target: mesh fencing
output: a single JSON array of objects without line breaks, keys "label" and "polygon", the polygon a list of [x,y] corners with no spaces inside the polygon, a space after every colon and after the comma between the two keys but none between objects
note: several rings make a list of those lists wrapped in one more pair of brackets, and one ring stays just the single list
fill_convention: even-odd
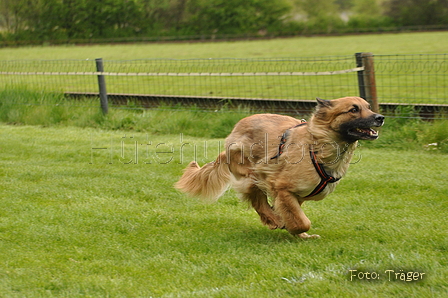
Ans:
[{"label": "mesh fencing", "polygon": [[448,54],[421,54],[417,55],[375,55],[374,58],[376,85],[379,103],[399,103],[422,104],[448,104]]},{"label": "mesh fencing", "polygon": [[[347,73],[354,67],[353,56],[341,57],[270,59],[190,59],[186,60],[164,59],[128,60],[122,61],[104,60],[104,75],[106,75],[108,93],[120,94],[180,96],[256,98],[271,99],[312,99],[317,96],[328,98],[340,97],[345,94],[357,94],[356,76],[353,71]],[[3,85],[13,86],[24,85],[41,90],[83,93],[98,92],[95,64],[94,60],[82,60],[28,61],[0,61],[0,77]]]},{"label": "mesh fencing", "polygon": [[[358,96],[360,92],[358,75],[365,68],[358,66],[354,55],[341,56],[313,57],[306,58],[238,59],[151,59],[129,60],[103,60],[104,72],[97,72],[96,60],[28,60],[0,61],[0,89],[18,88],[78,95],[98,95],[98,74],[105,77],[108,95],[122,99],[115,102],[125,104],[128,98],[140,98],[139,105],[146,107],[158,105],[164,100],[187,105],[195,105],[205,109],[215,109],[224,102],[233,102],[239,104],[258,103],[259,112],[271,107],[271,111],[291,113],[298,110],[297,105],[313,103],[315,97],[330,99],[346,96]],[[391,104],[421,105],[423,109],[429,106],[433,115],[433,106],[444,106],[448,104],[448,54],[423,55],[373,55],[377,98],[381,106],[386,107]],[[159,99],[151,104],[145,103],[144,97]]]}]

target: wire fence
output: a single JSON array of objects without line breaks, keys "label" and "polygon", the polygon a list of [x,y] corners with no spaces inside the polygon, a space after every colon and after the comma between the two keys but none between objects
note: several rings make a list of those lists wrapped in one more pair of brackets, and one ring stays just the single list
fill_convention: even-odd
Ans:
[{"label": "wire fence", "polygon": [[415,55],[375,55],[375,74],[377,86],[378,100],[383,103],[400,103],[423,104],[448,104],[448,54],[419,54]]},{"label": "wire fence", "polygon": [[[368,69],[352,55],[302,58],[242,59],[184,59],[103,60],[104,71],[99,71],[95,60],[24,60],[0,61],[0,89],[21,88],[50,92],[60,92],[73,95],[98,96],[98,77],[102,76],[106,81],[108,96],[123,99],[117,102],[123,104],[130,98],[140,98],[139,102],[142,106],[149,107],[144,98],[158,98],[157,105],[163,99],[172,101],[175,97],[177,103],[188,105],[194,104],[205,109],[216,109],[216,103],[231,102],[245,104],[264,102],[255,112],[263,112],[269,102],[279,112],[294,112],[295,104],[302,103],[311,104],[316,96],[327,99],[360,95],[370,100],[378,101],[382,109],[404,105],[416,105],[421,110],[427,109],[433,116],[441,111],[446,111],[448,104],[448,54],[424,54],[420,55],[370,55],[372,64]],[[367,75],[369,79],[364,81],[359,78]],[[364,88],[368,88],[368,94],[363,93]]]},{"label": "wire fence", "polygon": [[[104,60],[104,75],[107,76],[107,87],[109,93],[119,94],[185,96],[254,98],[275,99],[312,99],[317,94],[323,97],[331,98],[346,93],[352,93],[357,90],[356,77],[353,73],[343,73],[335,79],[325,78],[333,72],[354,68],[353,57],[326,57],[319,58],[263,59],[189,59],[185,60],[167,59],[128,60],[121,61]],[[61,91],[66,93],[75,92],[81,93],[98,92],[96,77],[99,73],[95,70],[95,61],[86,60],[22,61],[0,61],[0,74],[7,85],[25,85],[42,90]]]}]

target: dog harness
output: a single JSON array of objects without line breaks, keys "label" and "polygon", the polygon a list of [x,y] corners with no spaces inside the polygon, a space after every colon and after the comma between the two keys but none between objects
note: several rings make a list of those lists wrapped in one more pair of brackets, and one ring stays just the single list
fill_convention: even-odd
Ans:
[{"label": "dog harness", "polygon": [[303,126],[307,124],[306,120],[302,119],[300,124],[297,125],[288,129],[283,133],[280,141],[279,148],[277,155],[271,158],[271,160],[279,157],[283,152],[284,147],[288,137],[289,137],[290,133],[290,130],[297,127]]},{"label": "dog harness", "polygon": [[[322,178],[320,182],[314,190],[308,195],[305,197],[311,197],[319,194],[324,190],[328,183],[334,183],[340,180],[342,178],[336,178],[332,176],[327,174],[322,164],[318,163],[316,156],[314,151],[310,150],[310,156],[313,164],[318,174]],[[307,124],[306,120],[301,120],[301,123],[297,125],[286,130],[282,135],[279,146],[278,154],[270,159],[272,160],[279,157],[283,152],[287,139],[291,132],[290,131],[291,129],[302,126]]]}]

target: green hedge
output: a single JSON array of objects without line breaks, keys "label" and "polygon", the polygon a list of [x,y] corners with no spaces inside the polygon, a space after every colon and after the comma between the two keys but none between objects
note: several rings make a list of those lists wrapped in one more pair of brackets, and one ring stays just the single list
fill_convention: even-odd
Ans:
[{"label": "green hedge", "polygon": [[[435,0],[430,2],[419,0],[390,0],[385,2],[382,10],[377,0],[353,0],[349,1],[317,0],[312,3],[308,1],[276,0],[172,0],[151,1],[139,0],[108,0],[104,1],[84,0],[61,1],[55,0],[37,1],[19,0],[3,0],[5,5],[0,6],[0,25],[3,30],[0,34],[0,42],[4,45],[14,45],[40,43],[70,43],[96,41],[156,40],[166,36],[172,39],[215,39],[232,37],[259,36],[282,36],[308,34],[327,34],[352,32],[397,31],[404,26],[408,29],[427,29],[448,28],[448,10],[445,0]],[[340,17],[345,14],[345,21]]]}]

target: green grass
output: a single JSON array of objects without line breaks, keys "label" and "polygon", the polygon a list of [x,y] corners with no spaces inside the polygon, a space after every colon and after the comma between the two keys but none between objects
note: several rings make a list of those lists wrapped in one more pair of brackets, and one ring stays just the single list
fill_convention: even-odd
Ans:
[{"label": "green grass", "polygon": [[[326,71],[350,69],[355,67],[354,52],[371,52],[376,55],[423,54],[445,54],[448,46],[448,32],[427,32],[421,33],[383,34],[317,37],[301,37],[266,40],[206,43],[186,43],[107,45],[81,46],[49,46],[0,49],[2,60],[2,71],[90,72],[95,70],[95,58],[101,57],[105,59],[105,70],[111,72],[225,72],[239,72]],[[356,72],[342,75],[311,77],[307,76],[283,77],[274,76],[258,77],[140,77],[107,76],[108,93],[173,95],[293,99],[334,98],[359,94]],[[375,59],[378,97],[381,102],[446,104],[446,70],[443,64],[443,57],[436,61],[418,57],[406,58],[413,61],[397,61],[396,57]],[[0,75],[4,88],[25,85],[36,90],[45,90],[59,92],[97,92],[96,76],[76,75],[65,76],[35,75]],[[282,62],[231,60],[222,61],[208,60],[192,60],[184,61],[162,60],[143,60],[137,61],[134,59],[202,59],[223,58],[270,58],[301,57],[303,60]],[[325,62],[322,57],[331,57]],[[321,57],[316,60],[306,58]]]},{"label": "green grass", "polygon": [[[353,165],[333,195],[320,202],[311,202],[305,205],[305,211],[313,223],[311,232],[323,237],[314,241],[302,241],[283,231],[272,231],[261,225],[255,212],[237,199],[234,191],[229,191],[215,204],[207,205],[178,193],[172,186],[194,155],[201,164],[212,161],[220,150],[223,139],[239,119],[254,112],[242,107],[237,113],[225,109],[212,113],[167,106],[152,110],[129,110],[112,108],[106,117],[100,113],[97,101],[66,101],[59,93],[37,92],[24,89],[5,89],[0,94],[0,198],[0,297],[7,297],[365,297],[444,297],[448,289],[446,217],[448,193],[444,165],[448,163],[448,133],[446,121],[426,123],[416,119],[387,119],[378,141],[362,143],[357,154],[361,161]],[[172,58],[211,57],[257,57],[323,55],[330,48],[343,55],[365,50],[376,53],[443,53],[446,32],[439,33],[305,38],[201,44],[166,44],[80,47],[38,47],[0,50],[3,59],[81,59],[102,56],[107,59],[118,59],[168,57]],[[385,270],[425,272],[422,282],[388,281]],[[380,273],[380,281],[350,281],[350,269]]]},{"label": "green grass", "polygon": [[[448,186],[444,174],[448,156],[440,153],[404,150],[360,148],[361,162],[352,165],[347,175],[332,195],[320,202],[311,202],[305,205],[305,211],[313,223],[311,232],[323,237],[313,241],[302,241],[283,231],[272,231],[261,225],[255,212],[239,201],[231,190],[216,204],[204,204],[178,193],[171,187],[192,157],[195,144],[200,162],[213,161],[221,139],[214,139],[152,133],[68,127],[49,127],[0,125],[2,159],[1,157],[0,260],[0,291],[2,297],[300,297],[443,297],[448,289],[446,218]],[[423,271],[425,278],[417,282],[388,281],[385,270]],[[349,269],[354,269],[380,273],[380,281],[350,281]]]},{"label": "green grass", "polygon": [[[224,138],[229,134],[235,124],[242,118],[262,111],[256,111],[242,106],[236,109],[229,109],[225,106],[219,110],[206,112],[196,107],[185,108],[174,105],[161,106],[156,109],[144,109],[136,107],[131,101],[126,108],[115,107],[111,108],[105,117],[99,109],[98,99],[94,100],[81,99],[72,101],[65,98],[60,94],[43,92],[37,93],[24,88],[20,90],[7,90],[0,93],[0,98],[7,99],[0,102],[0,122],[11,124],[27,125],[60,126],[74,126],[84,128],[94,128],[106,130],[125,130],[131,132],[141,132],[158,135],[169,134],[181,134],[198,137],[215,138]],[[393,117],[388,117],[385,125],[381,130],[381,138],[374,142],[366,142],[362,144],[368,148],[394,148],[404,150],[435,150],[448,154],[448,119],[444,119],[431,122],[426,122],[419,119],[412,108],[404,107]],[[308,119],[309,115],[302,114],[295,117]]]},{"label": "green grass", "polygon": [[224,138],[240,119],[251,114],[250,109],[242,107],[238,109],[229,110],[225,106],[221,109],[214,112],[207,112],[195,107],[184,108],[174,105],[161,106],[156,109],[146,109],[134,107],[132,101],[124,108],[117,107],[111,108],[107,116],[103,115],[99,107],[98,100],[81,99],[77,100],[67,100],[62,94],[44,92],[38,93],[24,89],[22,90],[7,90],[0,93],[0,98],[4,99],[0,104],[0,122],[12,124],[40,125],[47,126],[57,125],[66,126],[75,126],[83,128],[90,127],[108,130],[117,130],[122,129],[130,131],[147,132],[154,134],[166,134],[181,133],[192,136],[219,137]]},{"label": "green grass", "polygon": [[159,43],[116,45],[72,46],[47,46],[12,48],[0,48],[0,57],[5,60],[28,59],[88,59],[103,58],[109,60],[120,60],[158,58],[174,58],[179,59],[202,58],[221,58],[225,57],[234,58],[285,57],[312,57],[342,55],[352,55],[357,52],[371,52],[375,54],[395,54],[446,53],[448,45],[448,32],[428,32],[424,33],[377,34],[365,35],[300,37],[265,40],[196,43]]}]

